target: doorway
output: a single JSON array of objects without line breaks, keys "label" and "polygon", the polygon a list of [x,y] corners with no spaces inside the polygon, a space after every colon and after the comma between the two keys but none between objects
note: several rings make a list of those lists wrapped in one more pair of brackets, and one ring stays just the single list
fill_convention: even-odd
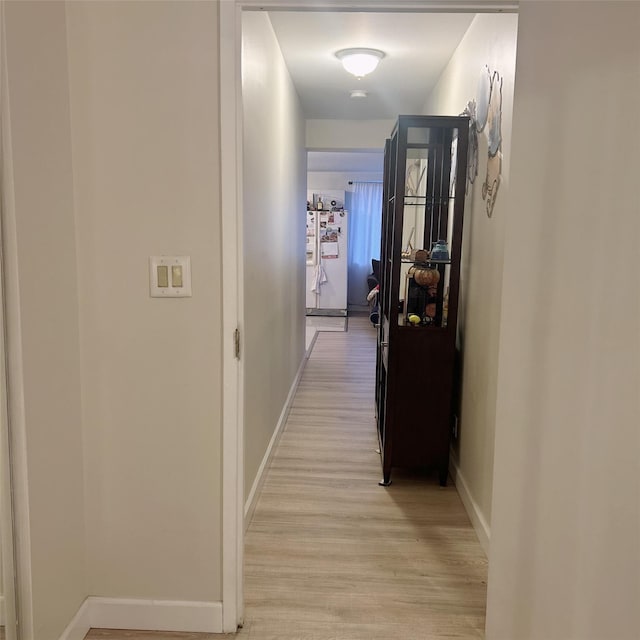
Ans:
[{"label": "doorway", "polygon": [[[347,240],[346,270],[344,275],[346,284],[344,307],[348,309],[349,314],[364,314],[368,312],[367,290],[367,277],[371,271],[371,259],[379,259],[380,237],[381,186],[383,173],[383,150],[350,150],[341,151],[308,151],[307,181],[308,195],[312,194],[335,193],[346,209],[347,224],[344,230]],[[314,209],[314,203],[308,199],[307,206]],[[309,297],[309,282],[307,282],[307,297]]]},{"label": "doorway", "polygon": [[[224,263],[226,272],[224,281],[235,285],[225,287],[224,322],[225,336],[237,327],[245,330],[247,317],[253,310],[246,308],[248,298],[244,289],[245,266],[242,257],[248,249],[243,232],[247,221],[243,190],[243,154],[240,122],[242,117],[242,82],[240,62],[240,35],[242,12],[257,9],[256,2],[248,1],[243,3],[221,3],[221,84],[229,91],[223,91],[221,108],[222,128],[222,153],[227,160],[224,164],[222,186]],[[225,352],[224,375],[229,384],[225,384],[223,511],[224,602],[225,620],[242,620],[242,536],[245,504],[245,486],[252,483],[246,472],[245,429],[245,405],[246,361],[237,361],[230,350]],[[324,143],[329,149],[338,149],[354,135],[363,135],[365,129],[378,125],[387,136],[391,128],[382,120],[373,125],[371,120],[362,122],[360,126],[343,129],[337,128],[333,138],[325,136]],[[291,119],[279,132],[283,136],[304,137],[303,147],[319,148],[312,143],[324,123],[307,121],[303,131],[291,132]],[[362,12],[387,11],[390,16],[399,10],[398,4],[389,2],[383,5],[365,1],[350,3],[350,8]],[[418,12],[435,13],[453,9],[451,4],[425,2],[402,8]],[[303,10],[307,8],[303,2],[287,5],[287,10]],[[284,162],[272,149],[263,148],[270,153],[270,161]],[[488,7],[479,2],[476,10],[495,11],[495,3]],[[503,3],[502,10],[516,11],[516,3]],[[260,8],[282,8],[280,4],[262,2]],[[317,9],[335,10],[334,6],[328,4]],[[321,39],[324,31],[314,32],[314,38]],[[294,285],[302,296],[302,285],[297,283]],[[236,211],[244,211],[243,215],[236,217]],[[460,111],[464,104],[454,107]]]}]

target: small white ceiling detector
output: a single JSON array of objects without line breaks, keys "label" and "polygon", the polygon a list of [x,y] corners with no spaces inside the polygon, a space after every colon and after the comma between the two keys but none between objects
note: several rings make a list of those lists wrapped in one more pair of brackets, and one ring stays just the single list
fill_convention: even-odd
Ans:
[{"label": "small white ceiling detector", "polygon": [[365,98],[368,96],[368,92],[364,90],[360,89],[355,89],[350,91],[350,97],[353,98]]},{"label": "small white ceiling detector", "polygon": [[337,51],[335,55],[342,63],[344,69],[358,78],[361,78],[375,70],[381,60],[385,57],[385,53],[381,50],[365,48],[348,48]]}]

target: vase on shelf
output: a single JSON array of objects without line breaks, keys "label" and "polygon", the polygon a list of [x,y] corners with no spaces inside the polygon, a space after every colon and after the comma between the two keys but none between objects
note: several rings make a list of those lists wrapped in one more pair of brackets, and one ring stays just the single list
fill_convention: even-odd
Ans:
[{"label": "vase on shelf", "polygon": [[431,254],[431,260],[440,260],[445,261],[450,259],[449,249],[446,241],[442,240],[437,240],[439,241],[433,243]]}]

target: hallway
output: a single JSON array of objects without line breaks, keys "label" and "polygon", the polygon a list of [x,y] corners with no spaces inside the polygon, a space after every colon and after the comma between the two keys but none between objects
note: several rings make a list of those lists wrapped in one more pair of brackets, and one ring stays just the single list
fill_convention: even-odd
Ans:
[{"label": "hallway", "polygon": [[414,479],[395,471],[391,488],[377,486],[381,476],[374,415],[375,331],[366,317],[349,318],[348,332],[320,332],[304,372],[246,538],[245,578],[246,624],[239,637],[251,640],[428,640],[442,638],[483,638],[487,562],[454,487],[439,488],[436,477]]}]

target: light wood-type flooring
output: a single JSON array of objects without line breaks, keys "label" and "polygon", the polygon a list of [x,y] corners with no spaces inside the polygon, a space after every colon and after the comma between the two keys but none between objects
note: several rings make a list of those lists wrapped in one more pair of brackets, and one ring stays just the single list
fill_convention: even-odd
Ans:
[{"label": "light wood-type flooring", "polygon": [[[436,476],[414,476],[394,471],[390,488],[378,487],[381,473],[374,414],[375,331],[366,317],[349,318],[348,332],[320,332],[306,366],[245,539],[245,624],[236,637],[240,640],[407,640],[474,639],[484,638],[487,562],[454,487],[440,488]],[[207,634],[169,634],[92,630],[86,640],[185,640],[221,637]]]}]

